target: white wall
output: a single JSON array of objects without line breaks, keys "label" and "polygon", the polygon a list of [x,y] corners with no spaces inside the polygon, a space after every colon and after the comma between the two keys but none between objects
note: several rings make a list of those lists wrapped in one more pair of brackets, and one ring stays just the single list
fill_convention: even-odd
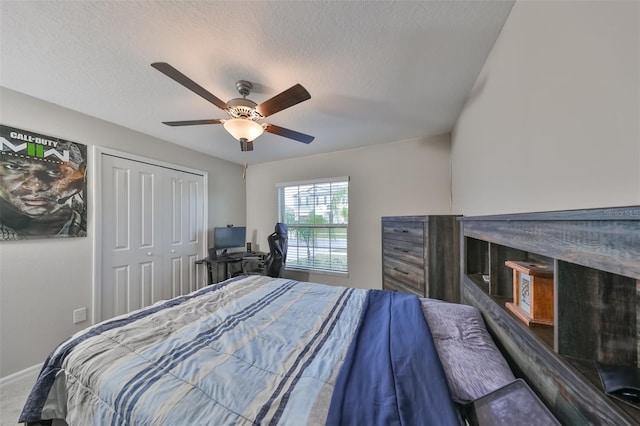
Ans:
[{"label": "white wall", "polygon": [[452,135],[453,181],[453,211],[467,215],[633,205],[640,204],[640,85],[640,51],[639,2],[591,1],[517,1],[474,87]]},{"label": "white wall", "polygon": [[[0,378],[42,362],[53,348],[71,334],[89,325],[89,321],[78,324],[72,324],[72,310],[85,306],[90,309],[87,316],[91,317],[92,295],[92,254],[94,239],[91,229],[93,225],[93,206],[89,203],[89,236],[85,238],[57,239],[0,242]],[[212,242],[211,230],[214,226],[245,221],[245,188],[241,166],[212,157],[100,120],[0,87],[0,123],[80,143],[86,144],[91,155],[92,146],[98,145],[208,172],[208,193],[209,197],[208,216],[209,238]],[[93,171],[89,169],[88,176],[89,193],[93,192]]]},{"label": "white wall", "polygon": [[362,288],[381,288],[381,216],[399,215],[450,214],[450,200],[449,181],[450,177],[449,134],[427,140],[412,140],[389,143],[366,148],[273,162],[249,166],[247,173],[247,233],[262,250],[268,251],[267,236],[273,231],[277,218],[276,183],[343,176],[350,176],[349,217],[349,278],[323,274],[296,274],[288,272],[289,277],[316,282]]}]

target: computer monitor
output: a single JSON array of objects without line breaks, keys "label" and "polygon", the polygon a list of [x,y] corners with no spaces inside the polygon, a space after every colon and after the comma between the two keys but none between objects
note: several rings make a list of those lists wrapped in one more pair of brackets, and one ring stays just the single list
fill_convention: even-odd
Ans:
[{"label": "computer monitor", "polygon": [[245,247],[246,235],[246,227],[234,226],[230,227],[214,227],[214,248],[217,250],[224,250],[232,248],[236,248]]}]

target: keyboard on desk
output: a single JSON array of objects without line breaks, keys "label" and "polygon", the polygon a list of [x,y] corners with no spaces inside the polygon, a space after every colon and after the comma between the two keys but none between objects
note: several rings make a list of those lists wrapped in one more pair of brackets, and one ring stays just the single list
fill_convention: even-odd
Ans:
[{"label": "keyboard on desk", "polygon": [[236,252],[232,253],[229,253],[225,255],[219,257],[219,259],[235,260],[239,260],[246,256],[246,253],[242,252]]},{"label": "keyboard on desk", "polygon": [[265,254],[260,252],[232,252],[226,254],[220,255],[215,259],[219,262],[225,262],[241,260],[245,258],[261,258],[265,256]]}]

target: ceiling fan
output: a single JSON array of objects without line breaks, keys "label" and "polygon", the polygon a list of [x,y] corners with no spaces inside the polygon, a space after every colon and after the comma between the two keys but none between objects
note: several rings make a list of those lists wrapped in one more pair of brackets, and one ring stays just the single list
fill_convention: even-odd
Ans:
[{"label": "ceiling fan", "polygon": [[261,135],[264,131],[308,144],[313,141],[315,137],[268,123],[259,123],[259,121],[267,117],[311,98],[310,93],[299,83],[262,103],[258,104],[247,98],[253,88],[251,82],[244,80],[236,81],[236,89],[243,98],[235,98],[225,102],[218,98],[167,63],[161,62],[151,63],[151,66],[226,112],[230,118],[226,119],[211,119],[163,122],[169,126],[184,126],[210,124],[223,124],[224,128],[239,142],[242,151],[253,151],[253,140]]}]

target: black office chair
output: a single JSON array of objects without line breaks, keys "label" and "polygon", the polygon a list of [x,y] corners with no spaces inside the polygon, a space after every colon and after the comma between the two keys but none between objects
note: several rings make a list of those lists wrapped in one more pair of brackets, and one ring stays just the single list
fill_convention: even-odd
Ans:
[{"label": "black office chair", "polygon": [[266,275],[275,278],[282,277],[284,274],[288,244],[288,232],[287,225],[283,223],[277,223],[274,232],[268,236],[269,252],[265,258],[255,258],[247,257],[243,259],[242,268],[244,274],[257,274]]},{"label": "black office chair", "polygon": [[286,224],[282,223],[277,223],[275,227],[275,231],[268,236],[269,252],[265,260],[265,275],[276,278],[284,276],[288,244],[288,228]]}]

